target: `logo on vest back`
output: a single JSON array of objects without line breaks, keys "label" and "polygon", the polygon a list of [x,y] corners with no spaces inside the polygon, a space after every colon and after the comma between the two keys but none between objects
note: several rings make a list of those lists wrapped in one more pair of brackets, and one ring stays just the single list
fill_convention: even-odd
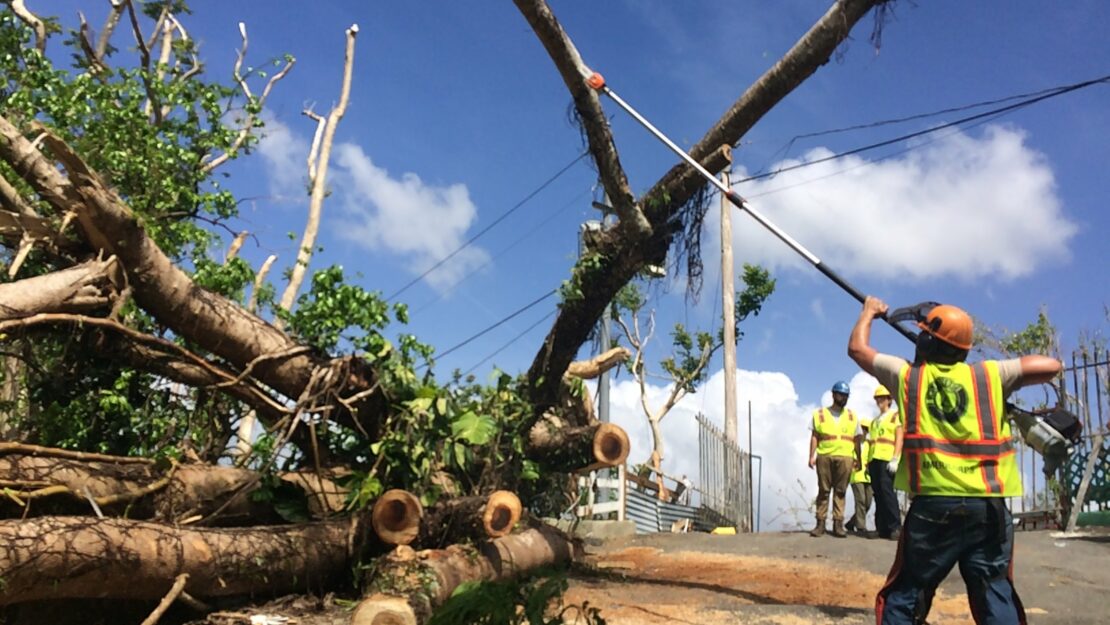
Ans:
[{"label": "logo on vest back", "polygon": [[939,377],[931,380],[926,392],[925,403],[931,417],[938,421],[942,420],[953,424],[960,420],[966,411],[968,404],[968,393],[962,385],[948,378]]}]

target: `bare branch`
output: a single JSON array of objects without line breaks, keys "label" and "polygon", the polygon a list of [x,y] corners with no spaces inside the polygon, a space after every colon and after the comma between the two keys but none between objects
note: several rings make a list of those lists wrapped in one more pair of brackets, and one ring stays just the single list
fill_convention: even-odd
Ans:
[{"label": "bare branch", "polygon": [[94,53],[97,59],[102,62],[107,52],[110,40],[126,6],[125,0],[110,0],[112,8],[99,35]]},{"label": "bare branch", "polygon": [[16,188],[12,185],[2,176],[0,176],[0,206],[6,210],[26,216],[33,217],[37,217],[37,213],[22,197]]},{"label": "bare branch", "polygon": [[326,123],[326,119],[310,109],[306,109],[301,113],[317,122],[317,126],[314,135],[312,143],[307,158],[307,168],[310,185],[314,184],[317,174],[316,165],[321,141]]},{"label": "bare branch", "polygon": [[12,9],[13,13],[21,20],[34,30],[36,39],[35,48],[41,53],[45,53],[46,41],[46,28],[44,22],[28,9],[25,4],[25,0],[7,0]]},{"label": "bare branch", "polygon": [[652,226],[637,205],[620,161],[607,120],[602,109],[597,92],[584,82],[590,73],[573,43],[551,11],[545,0],[514,0],[515,5],[525,17],[551,57],[573,98],[579,119],[585,130],[591,153],[595,160],[602,183],[620,220],[620,225],[631,239],[638,240],[648,237],[652,232]]},{"label": "bare branch", "polygon": [[248,231],[244,230],[237,235],[229,246],[228,250],[225,256],[224,265],[226,265],[237,256],[238,252],[242,246],[249,233]]},{"label": "bare branch", "polygon": [[334,135],[339,122],[342,118],[348,105],[353,68],[356,36],[358,32],[358,24],[353,24],[346,32],[346,45],[342,86],[339,100],[327,116],[320,144],[320,152],[316,162],[315,173],[312,183],[308,218],[289,282],[280,300],[280,306],[287,311],[291,310],[311,260],[318,232],[324,199],[327,194],[326,185],[326,176]]},{"label": "bare branch", "polygon": [[265,278],[277,258],[277,255],[270,255],[264,262],[256,275],[251,295],[249,299],[247,308],[249,312],[254,313],[257,311],[259,292],[265,282]]},{"label": "bare branch", "polygon": [[[255,100],[246,79],[241,72],[248,45],[246,25],[240,21],[239,29],[243,43],[237,55],[236,61],[233,67],[233,76],[243,92],[248,105],[247,117],[244,121],[236,138],[228,150],[201,166],[204,173],[210,172],[230,159],[242,146],[249,137],[251,130],[257,126],[261,111],[274,85],[286,76],[295,63],[295,58],[290,57],[284,66],[268,80],[259,98]],[[251,108],[258,109],[255,113]]]},{"label": "bare branch", "polygon": [[94,260],[62,270],[9,283],[0,283],[0,321],[28,317],[47,312],[85,313],[108,308],[119,292],[120,286],[124,281],[118,262],[114,257],[105,260]]}]

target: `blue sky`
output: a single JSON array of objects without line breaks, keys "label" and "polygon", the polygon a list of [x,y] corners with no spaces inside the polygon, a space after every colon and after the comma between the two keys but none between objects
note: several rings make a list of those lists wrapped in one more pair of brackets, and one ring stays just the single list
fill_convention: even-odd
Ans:
[{"label": "blue sky", "polygon": [[[288,268],[298,245],[285,236],[304,224],[303,160],[315,126],[299,113],[309,103],[325,114],[338,95],[346,27],[360,25],[350,106],[337,134],[320,242],[325,248],[312,265],[341,264],[365,286],[390,295],[521,200],[582,152],[578,131],[568,120],[570,97],[541,45],[510,2],[307,2],[243,0],[232,3],[197,2],[183,22],[200,45],[210,76],[229,78],[239,40],[237,22],[246,22],[250,37],[248,64],[260,65],[287,52],[298,60],[267,103],[269,138],[254,155],[226,167],[233,190],[246,201],[238,227],[255,233],[242,253],[257,265],[271,252]],[[1110,87],[1102,84],[1041,103],[985,124],[739,186],[738,191],[864,292],[876,293],[895,306],[931,299],[958,304],[992,327],[1021,328],[1045,305],[1069,349],[1079,333],[1108,327],[1106,163],[1110,161]],[[990,100],[1110,74],[1110,5],[1099,1],[982,3],[897,1],[878,50],[868,41],[873,18],[861,21],[847,46],[749,132],[735,153],[735,177],[775,168],[785,160],[809,160],[952,121],[966,113],[797,141],[785,151],[794,136]],[[605,75],[611,87],[681,145],[688,146],[827,9],[828,1],[743,2],[611,0],[604,2],[553,2],[552,7],[589,65]],[[744,216],[733,214],[737,262],[764,262],[778,278],[778,290],[740,344],[741,400],[755,405],[756,453],[779,458],[765,473],[766,489],[786,493],[796,479],[812,481],[799,452],[808,413],[838,378],[853,381],[853,401],[866,408],[871,383],[844,354],[847,336],[859,305]],[[400,297],[413,311],[409,330],[443,351],[560,284],[574,260],[578,224],[599,215],[590,205],[595,174],[581,161],[485,236]],[[686,297],[681,280],[654,292],[660,323],[711,328],[720,308],[717,299],[718,208],[707,222],[705,284],[698,302]],[[633,190],[642,192],[677,160],[609,101],[604,102]],[[439,361],[437,371],[467,370],[555,308],[552,298]],[[494,363],[511,373],[526,369],[549,325],[546,321],[475,371],[483,376]],[[665,423],[675,440],[666,465],[676,473],[692,472],[689,416],[675,413]],[[614,417],[646,442],[627,378],[614,390]],[[720,416],[720,362],[712,363],[714,376],[704,392],[687,400],[682,410]],[[106,6],[66,1],[31,8],[72,20],[79,7],[98,26]],[[879,349],[907,354],[905,340],[880,327],[874,335]],[[658,342],[650,360],[664,356]]]}]

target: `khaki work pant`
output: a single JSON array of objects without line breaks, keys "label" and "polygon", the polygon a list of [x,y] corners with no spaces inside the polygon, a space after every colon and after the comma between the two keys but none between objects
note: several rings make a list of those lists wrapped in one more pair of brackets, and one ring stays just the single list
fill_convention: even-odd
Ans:
[{"label": "khaki work pant", "polygon": [[816,501],[816,516],[818,526],[824,525],[827,516],[830,490],[833,495],[833,521],[839,523],[843,522],[845,510],[845,496],[853,469],[853,458],[841,456],[817,455],[816,468],[818,480],[818,493]]},{"label": "khaki work pant", "polygon": [[853,495],[855,512],[852,518],[849,522],[857,531],[866,531],[867,527],[867,516],[872,503],[872,488],[870,483],[864,482],[851,483],[851,488]]}]

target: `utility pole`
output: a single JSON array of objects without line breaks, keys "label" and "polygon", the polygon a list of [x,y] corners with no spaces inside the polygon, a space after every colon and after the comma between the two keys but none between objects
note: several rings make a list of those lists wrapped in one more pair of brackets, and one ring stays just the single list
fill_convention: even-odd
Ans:
[{"label": "utility pole", "polygon": [[[727,197],[721,193],[721,269],[722,291],[724,367],[724,428],[726,440],[738,444],[738,433],[736,385],[735,287],[732,242],[731,214],[732,206]],[[730,185],[729,170],[721,172],[722,182],[727,189]]]}]

